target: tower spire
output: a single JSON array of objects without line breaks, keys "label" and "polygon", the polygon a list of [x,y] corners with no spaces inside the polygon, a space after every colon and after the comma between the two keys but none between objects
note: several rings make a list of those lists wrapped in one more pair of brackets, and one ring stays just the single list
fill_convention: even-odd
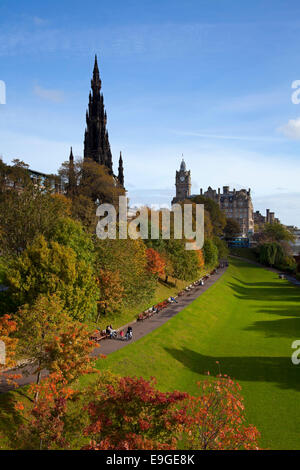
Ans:
[{"label": "tower spire", "polygon": [[72,149],[72,145],[70,148],[70,154],[69,159],[70,163],[73,162],[74,162],[74,158]]},{"label": "tower spire", "polygon": [[118,180],[121,186],[124,187],[124,172],[123,165],[122,152],[120,152],[119,162],[118,173]]},{"label": "tower spire", "polygon": [[88,109],[86,115],[86,128],[84,142],[84,159],[91,159],[98,163],[107,167],[112,174],[112,157],[106,123],[107,119],[104,104],[103,96],[101,92],[101,82],[98,65],[97,55],[95,55],[95,59],[92,79],[91,84],[92,94],[90,91]]},{"label": "tower spire", "polygon": [[69,161],[69,165],[68,180],[67,191],[68,195],[72,197],[75,194],[76,190],[76,178],[74,164],[74,158],[72,148],[71,146],[70,150]]},{"label": "tower spire", "polygon": [[93,77],[91,81],[91,87],[94,93],[96,93],[100,91],[101,87],[101,82],[99,70],[98,66],[97,55],[95,55],[94,67],[93,72]]}]

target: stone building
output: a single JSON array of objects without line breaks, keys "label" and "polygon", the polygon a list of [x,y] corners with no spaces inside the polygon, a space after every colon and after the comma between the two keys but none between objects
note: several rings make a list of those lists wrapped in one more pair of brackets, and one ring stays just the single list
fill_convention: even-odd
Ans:
[{"label": "stone building", "polygon": [[270,211],[270,209],[266,209],[266,215],[264,216],[259,212],[261,211],[255,211],[254,214],[254,224],[260,229],[262,229],[265,224],[268,223],[272,224],[273,223],[280,223],[280,221],[279,219],[275,217],[275,213]]},{"label": "stone building", "polygon": [[220,207],[224,212],[227,218],[230,218],[236,220],[240,226],[241,235],[245,237],[254,233],[253,205],[252,202],[250,189],[230,190],[229,186],[224,186],[222,193],[219,187],[218,191],[213,190],[210,186],[204,194],[202,189],[200,190],[200,194],[213,200],[218,203]]}]

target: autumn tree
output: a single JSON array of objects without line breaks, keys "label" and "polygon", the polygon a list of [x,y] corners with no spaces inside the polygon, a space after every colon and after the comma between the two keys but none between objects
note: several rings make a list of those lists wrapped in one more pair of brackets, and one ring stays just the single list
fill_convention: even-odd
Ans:
[{"label": "autumn tree", "polygon": [[132,377],[126,377],[118,378],[106,384],[99,380],[98,386],[91,389],[91,399],[87,407],[90,422],[83,433],[92,440],[86,449],[105,450],[137,450],[170,449],[175,450],[179,448],[198,450],[238,450],[258,449],[258,442],[259,433],[255,427],[246,424],[244,413],[244,407],[239,385],[227,377],[218,376],[215,381],[205,380],[199,384],[199,394],[195,397],[185,393],[177,391],[166,393],[158,391],[154,379],[148,381],[142,378]]},{"label": "autumn tree", "polygon": [[205,265],[205,261],[203,251],[202,249],[198,250],[196,252],[198,259],[198,265],[199,269],[203,269]]},{"label": "autumn tree", "polygon": [[174,267],[171,258],[165,250],[161,255],[164,262],[165,268],[164,267],[165,275],[165,282],[168,283],[169,279],[169,277],[174,277]]},{"label": "autumn tree", "polygon": [[157,277],[161,276],[162,277],[165,273],[165,262],[158,252],[152,248],[148,248],[146,251],[147,257],[147,268],[150,273]]},{"label": "autumn tree", "polygon": [[130,305],[148,301],[152,298],[155,288],[155,281],[147,270],[147,262],[146,247],[141,239],[134,240],[129,238],[127,239],[112,240],[114,239],[97,240],[95,248],[96,263],[96,273],[101,269],[114,273],[118,271],[121,284],[124,290],[123,295],[124,304]]},{"label": "autumn tree", "polygon": [[119,309],[122,303],[123,297],[123,293],[124,289],[121,283],[120,277],[118,271],[113,272],[102,269],[100,269],[97,278],[97,283],[99,295],[97,303],[98,303],[98,309],[97,322],[102,311],[104,315],[108,312],[111,312]]},{"label": "autumn tree", "polygon": [[110,203],[116,206],[118,205],[118,197],[125,194],[125,190],[117,184],[113,176],[105,166],[101,165],[90,159],[78,159],[70,169],[70,162],[65,162],[59,171],[59,173],[67,183],[69,180],[71,169],[74,173],[74,179],[76,183],[76,188],[75,195],[71,197],[75,199],[80,196],[86,197],[93,201],[97,201],[100,203]]},{"label": "autumn tree", "polygon": [[213,380],[206,380],[199,383],[199,391],[195,397],[183,392],[176,391],[164,393],[157,389],[155,379],[147,380],[135,377],[120,377],[110,374],[100,374],[94,383],[83,390],[74,390],[60,373],[56,371],[38,385],[33,385],[29,392],[33,396],[38,394],[38,400],[26,407],[21,403],[16,403],[16,411],[23,421],[13,441],[14,448],[29,449],[46,449],[81,448],[91,450],[175,450],[179,449],[206,450],[247,450],[258,449],[259,433],[255,427],[246,423],[244,407],[239,385],[228,377],[219,375]]},{"label": "autumn tree", "polygon": [[117,378],[113,383],[104,384],[100,382],[98,388],[93,388],[92,398],[87,407],[90,422],[83,433],[91,439],[91,443],[84,448],[102,450],[136,450],[169,449],[176,448],[176,433],[180,431],[181,420],[177,414],[172,413],[173,407],[181,404],[188,394],[180,392],[163,393],[156,389],[154,379],[148,381],[142,378],[132,377]]},{"label": "autumn tree", "polygon": [[18,378],[16,373],[9,371],[16,366],[16,350],[18,343],[15,333],[17,329],[17,322],[9,314],[5,314],[0,317],[0,379],[1,379],[9,383],[14,383],[14,379]]},{"label": "autumn tree", "polygon": [[29,363],[36,376],[36,382],[40,383],[42,370],[46,369],[51,372],[59,372],[63,378],[69,382],[74,381],[80,374],[88,372],[91,362],[89,354],[96,345],[89,340],[89,333],[86,327],[80,323],[72,320],[64,309],[63,304],[55,293],[53,296],[39,296],[32,306],[26,305],[19,309],[15,316],[17,320],[18,326],[17,336],[19,340],[17,347],[17,353],[19,358],[26,361],[26,368]]},{"label": "autumn tree", "polygon": [[258,438],[261,436],[255,427],[246,423],[243,399],[240,393],[241,387],[230,378],[219,374],[215,381],[207,380],[198,383],[199,389],[197,396],[189,399],[187,407],[187,413],[190,418],[186,422],[184,430],[184,448],[196,450],[258,450]]},{"label": "autumn tree", "polygon": [[69,442],[66,436],[66,427],[67,411],[70,401],[76,394],[74,390],[69,386],[67,381],[58,373],[52,373],[39,384],[31,385],[28,391],[28,397],[39,397],[26,406],[20,401],[15,404],[15,411],[21,419],[21,424],[19,424],[17,431],[11,440],[13,448],[19,450],[44,450],[69,449]]},{"label": "autumn tree", "polygon": [[98,220],[96,216],[96,211],[97,207],[95,202],[88,197],[80,194],[74,198],[73,198],[71,207],[72,217],[77,220],[79,220],[86,229],[91,233],[95,233],[96,227]]}]

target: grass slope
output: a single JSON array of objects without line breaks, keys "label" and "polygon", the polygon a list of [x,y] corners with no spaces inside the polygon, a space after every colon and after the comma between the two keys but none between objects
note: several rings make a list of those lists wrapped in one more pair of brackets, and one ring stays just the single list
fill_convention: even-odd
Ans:
[{"label": "grass slope", "polygon": [[293,340],[300,339],[300,289],[285,281],[279,280],[276,274],[239,260],[234,259],[225,275],[198,299],[160,328],[138,341],[98,362],[99,368],[110,369],[116,373],[149,377],[156,376],[160,390],[180,389],[192,393],[197,393],[196,381],[205,377],[206,370],[215,376],[218,372],[216,361],[220,361],[221,371],[236,379],[241,385],[245,402],[247,419],[259,429],[262,435],[261,444],[262,448],[281,449],[300,449],[300,368],[291,363],[291,344]]},{"label": "grass slope", "polygon": [[[163,301],[171,296],[176,296],[178,292],[184,289],[189,283],[188,281],[183,281],[169,276],[168,284],[161,279],[159,279],[152,299],[136,305],[133,307],[124,308],[120,311],[112,312],[105,315],[100,315],[98,322],[90,321],[87,323],[90,328],[98,328],[105,329],[107,325],[111,324],[114,328],[118,328],[127,324],[135,320],[140,313],[158,303]],[[197,279],[211,271],[215,267],[207,267],[198,273]],[[1,264],[0,266],[0,275],[1,273]]]}]

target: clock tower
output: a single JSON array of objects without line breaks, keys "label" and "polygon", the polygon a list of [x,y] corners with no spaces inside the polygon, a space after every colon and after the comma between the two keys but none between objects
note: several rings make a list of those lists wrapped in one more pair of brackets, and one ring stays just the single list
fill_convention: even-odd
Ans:
[{"label": "clock tower", "polygon": [[172,199],[172,204],[177,202],[182,201],[190,197],[191,195],[191,177],[190,170],[187,171],[186,166],[184,159],[182,159],[182,160],[179,171],[176,171],[176,179],[175,183],[176,189],[176,197]]}]

